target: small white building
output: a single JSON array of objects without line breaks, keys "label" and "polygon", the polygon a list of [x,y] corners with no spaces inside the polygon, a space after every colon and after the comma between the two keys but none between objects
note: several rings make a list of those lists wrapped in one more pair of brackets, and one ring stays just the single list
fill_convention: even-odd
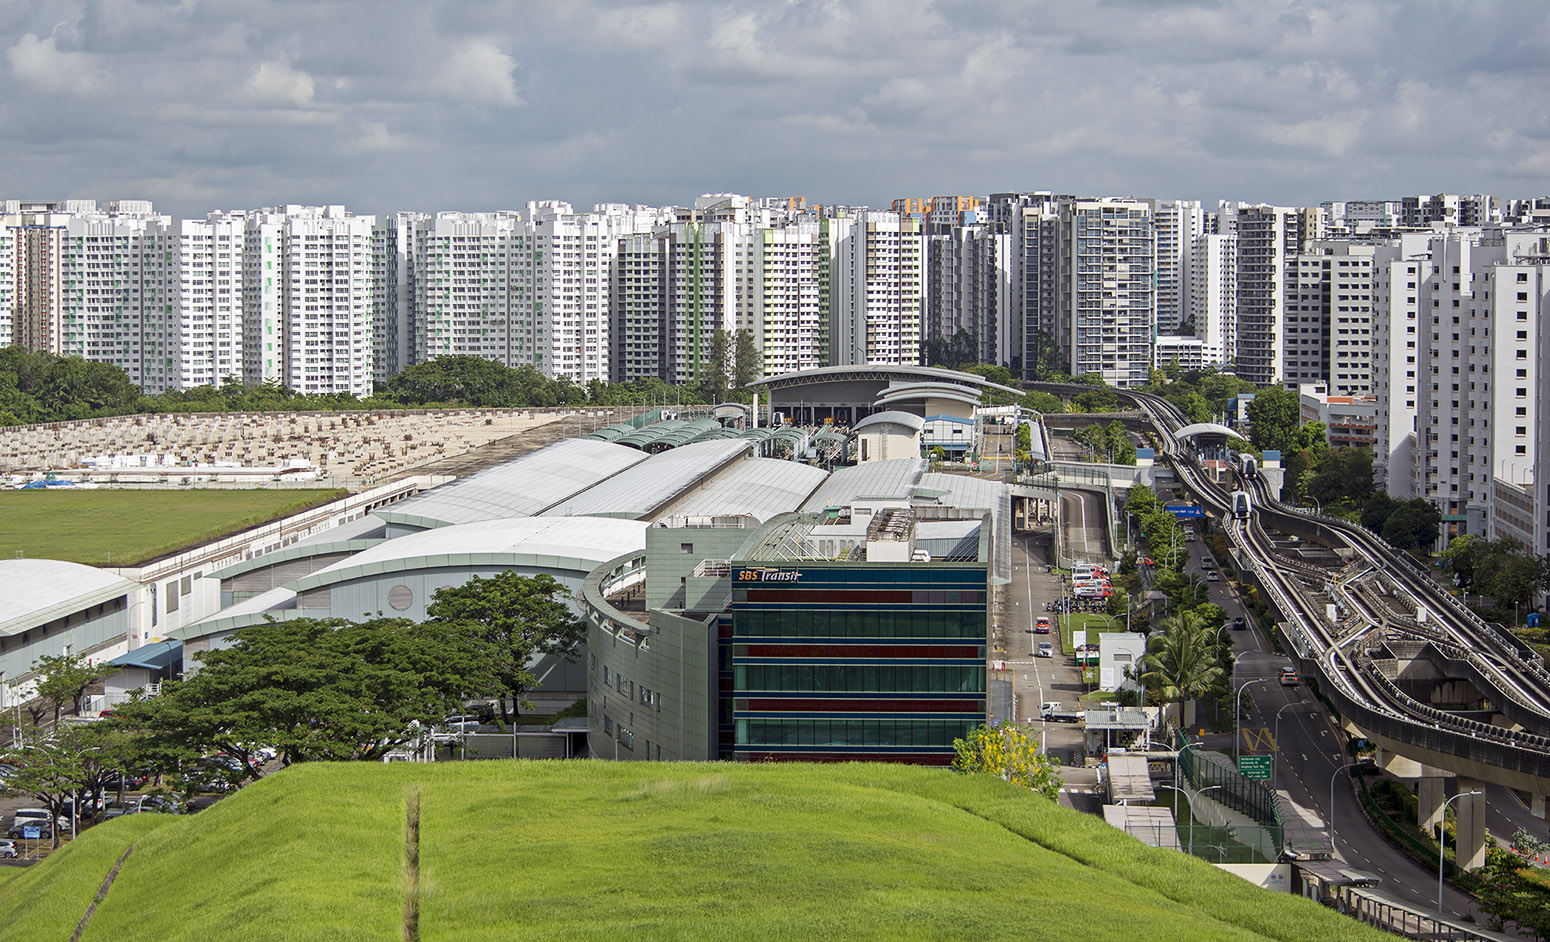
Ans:
[{"label": "small white building", "polygon": [[1127,683],[1126,671],[1133,671],[1140,662],[1146,646],[1146,636],[1140,633],[1128,632],[1112,632],[1099,634],[1099,689],[1108,692],[1117,691]]},{"label": "small white building", "polygon": [[886,411],[872,415],[856,424],[855,431],[858,437],[858,461],[863,462],[920,457],[922,433],[926,421],[921,416],[895,411]]}]

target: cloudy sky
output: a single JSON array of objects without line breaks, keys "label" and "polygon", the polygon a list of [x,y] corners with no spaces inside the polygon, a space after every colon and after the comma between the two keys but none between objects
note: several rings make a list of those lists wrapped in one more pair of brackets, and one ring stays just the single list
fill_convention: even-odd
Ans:
[{"label": "cloudy sky", "polygon": [[1550,195],[1550,6],[1541,2],[1375,3],[955,0],[768,0],[756,2],[581,0],[0,0],[0,198],[148,198],[176,216],[286,202],[342,202],[355,211],[516,208],[529,199],[682,203],[705,191],[886,205],[890,197],[1037,189],[1083,194],[1266,200],[1300,204],[1442,191]]}]

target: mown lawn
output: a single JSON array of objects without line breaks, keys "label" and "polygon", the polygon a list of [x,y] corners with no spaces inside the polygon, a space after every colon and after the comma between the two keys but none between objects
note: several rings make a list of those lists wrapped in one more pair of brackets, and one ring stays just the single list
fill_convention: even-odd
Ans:
[{"label": "mown lawn", "polygon": [[17,557],[59,559],[99,566],[132,566],[192,545],[222,537],[345,496],[346,491],[327,489],[282,489],[58,490],[0,491],[0,560]]},{"label": "mown lawn", "polygon": [[[1298,897],[1269,893],[1184,855],[1145,847],[1102,823],[989,777],[964,778],[942,770],[863,764],[833,766],[490,761],[431,765],[316,765],[291,768],[200,813],[144,834],[82,939],[87,940],[340,940],[400,938],[403,917],[405,796],[411,787],[422,791],[420,936],[425,940],[1064,939],[1101,940],[1379,940],[1378,933]],[[63,938],[64,916],[79,917],[129,835],[113,823],[98,853],[62,853],[0,886],[0,924],[7,939]]]}]

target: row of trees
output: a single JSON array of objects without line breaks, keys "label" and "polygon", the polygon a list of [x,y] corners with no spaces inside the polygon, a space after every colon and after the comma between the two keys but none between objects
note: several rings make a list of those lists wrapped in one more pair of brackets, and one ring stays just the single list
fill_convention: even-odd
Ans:
[{"label": "row of trees", "polygon": [[119,367],[72,357],[58,357],[17,347],[0,348],[0,427],[140,413],[327,411],[437,407],[547,407],[573,405],[650,405],[656,403],[698,404],[751,398],[745,388],[762,374],[762,358],[749,331],[707,331],[693,383],[680,387],[655,379],[609,384],[594,380],[584,385],[547,376],[530,364],[510,367],[476,356],[445,356],[406,368],[363,399],[348,393],[305,395],[274,384],[247,384],[231,377],[218,385],[146,396]]},{"label": "row of trees", "polygon": [[1494,599],[1499,606],[1516,604],[1527,608],[1537,592],[1550,589],[1550,559],[1533,555],[1512,539],[1489,540],[1473,534],[1467,534],[1453,539],[1438,560],[1443,570],[1452,575],[1459,586],[1466,592]]},{"label": "row of trees", "polygon": [[[158,695],[116,705],[112,717],[89,723],[59,723],[25,732],[6,756],[18,769],[7,782],[7,791],[29,795],[58,815],[71,799],[78,805],[100,799],[112,776],[128,772],[153,774],[174,793],[212,784],[233,785],[260,778],[271,749],[282,765],[310,761],[375,760],[412,742],[473,698],[496,697],[508,722],[536,681],[527,666],[536,654],[567,654],[581,641],[585,627],[568,606],[566,590],[549,575],[527,577],[509,572],[438,590],[424,623],[381,617],[364,621],[299,618],[238,629],[231,646],[200,653],[198,670],[163,685]],[[79,700],[86,687],[104,676],[105,670],[67,658],[40,660],[34,667],[41,677],[34,721]]]}]

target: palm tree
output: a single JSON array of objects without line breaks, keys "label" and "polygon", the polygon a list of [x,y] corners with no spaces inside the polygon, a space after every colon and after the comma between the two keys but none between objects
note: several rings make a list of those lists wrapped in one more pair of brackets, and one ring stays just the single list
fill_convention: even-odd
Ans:
[{"label": "palm tree", "polygon": [[1148,690],[1157,690],[1161,700],[1178,702],[1178,724],[1183,727],[1185,704],[1217,687],[1227,675],[1220,661],[1217,638],[1191,611],[1162,620],[1149,639],[1147,652],[1143,659],[1143,679]]}]

